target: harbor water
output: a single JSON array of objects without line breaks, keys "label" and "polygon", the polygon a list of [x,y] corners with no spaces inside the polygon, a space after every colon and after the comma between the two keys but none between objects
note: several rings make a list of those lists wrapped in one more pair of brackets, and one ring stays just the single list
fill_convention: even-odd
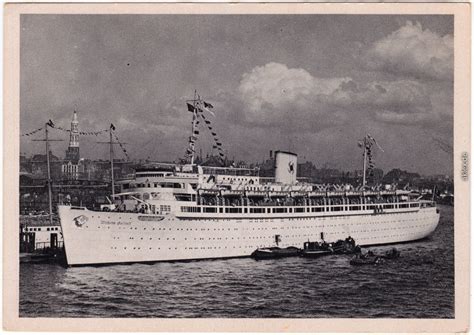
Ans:
[{"label": "harbor water", "polygon": [[369,248],[377,252],[384,252],[395,246],[401,253],[401,257],[378,265],[352,266],[348,263],[351,256],[335,255],[314,259],[296,257],[283,259],[258,261],[248,258],[186,262],[165,262],[148,265],[140,264],[92,267],[65,268],[58,265],[40,264],[20,264],[20,317],[161,317],[198,318],[211,317],[238,318],[325,318],[329,317],[378,318],[454,318],[454,234],[453,207],[440,205],[441,215],[440,223],[434,234],[423,240],[409,243]]}]

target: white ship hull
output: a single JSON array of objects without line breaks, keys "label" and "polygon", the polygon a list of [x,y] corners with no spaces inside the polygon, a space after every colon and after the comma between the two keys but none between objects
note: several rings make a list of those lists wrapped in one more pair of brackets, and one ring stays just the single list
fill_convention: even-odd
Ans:
[{"label": "white ship hull", "polygon": [[439,220],[439,213],[435,207],[386,210],[383,214],[370,211],[327,213],[317,215],[306,213],[298,217],[272,217],[202,218],[177,218],[172,215],[149,215],[121,212],[101,212],[64,206],[59,206],[59,211],[68,265],[82,265],[202,259],[240,257],[249,256],[256,248],[275,246],[275,235],[280,235],[280,247],[295,246],[301,248],[305,241],[319,241],[323,232],[325,241],[331,242],[352,236],[359,245],[388,244],[422,239],[432,233],[437,227]]}]

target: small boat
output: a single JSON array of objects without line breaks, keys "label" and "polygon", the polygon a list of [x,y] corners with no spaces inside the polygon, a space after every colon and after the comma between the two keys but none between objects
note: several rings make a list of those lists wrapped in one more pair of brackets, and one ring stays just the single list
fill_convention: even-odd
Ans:
[{"label": "small boat", "polygon": [[254,251],[251,255],[251,257],[257,260],[266,259],[275,259],[279,258],[299,256],[301,252],[301,249],[294,247],[290,246],[292,247],[283,248],[275,247],[259,248]]},{"label": "small boat", "polygon": [[385,255],[376,255],[373,251],[369,250],[362,250],[353,257],[350,261],[350,265],[361,265],[376,264],[383,263],[385,258],[390,259],[397,258],[400,254],[397,249],[393,248],[385,253]]},{"label": "small boat", "polygon": [[366,256],[356,255],[350,260],[350,264],[353,265],[367,265],[378,264],[383,261],[383,260],[384,259],[379,256],[374,255],[372,256]]},{"label": "small boat", "polygon": [[383,255],[380,257],[387,259],[395,259],[400,257],[400,251],[398,249],[394,248],[393,248],[389,250]]},{"label": "small boat", "polygon": [[338,254],[352,254],[360,252],[360,248],[350,236],[345,240],[339,240],[333,243],[330,243],[329,246],[333,251],[333,253]]},{"label": "small boat", "polygon": [[331,245],[325,242],[305,242],[304,245],[301,255],[304,257],[315,258],[335,253]]}]

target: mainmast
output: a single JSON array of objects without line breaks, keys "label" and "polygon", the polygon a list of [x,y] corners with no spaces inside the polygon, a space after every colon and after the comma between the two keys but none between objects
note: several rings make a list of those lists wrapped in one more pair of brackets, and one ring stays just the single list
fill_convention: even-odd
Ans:
[{"label": "mainmast", "polygon": [[45,124],[45,136],[46,150],[47,170],[47,175],[48,181],[47,179],[48,190],[49,210],[49,217],[50,225],[52,225],[52,191],[50,165],[50,151],[49,147],[48,128],[48,124]]},{"label": "mainmast", "polygon": [[50,164],[50,146],[49,142],[52,141],[63,141],[59,139],[50,139],[49,136],[48,127],[54,127],[53,121],[49,120],[45,125],[44,130],[45,128],[45,138],[43,139],[36,139],[32,141],[44,141],[45,143],[46,154],[47,170],[47,177],[48,195],[49,213],[49,217],[50,225],[54,224],[53,223],[52,216],[53,213],[52,208],[52,184]]},{"label": "mainmast", "polygon": [[112,197],[114,197],[115,193],[114,171],[114,158],[113,137],[113,133],[112,133],[115,128],[113,125],[113,124],[110,125],[109,138],[110,145],[109,150],[110,161],[111,169],[111,185]]}]

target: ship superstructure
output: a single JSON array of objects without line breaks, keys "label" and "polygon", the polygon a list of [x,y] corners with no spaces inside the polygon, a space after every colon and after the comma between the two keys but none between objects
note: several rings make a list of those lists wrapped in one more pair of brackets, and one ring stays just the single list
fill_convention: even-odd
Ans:
[{"label": "ship superstructure", "polygon": [[[322,240],[331,242],[351,236],[361,245],[387,244],[421,239],[433,232],[438,224],[439,212],[434,202],[423,200],[408,190],[397,190],[388,185],[381,190],[355,189],[349,185],[318,185],[296,180],[297,158],[295,153],[280,151],[275,152],[275,179],[268,181],[260,177],[258,169],[201,166],[194,164],[194,138],[190,137],[187,164],[152,164],[136,170],[135,179],[121,183],[121,192],[113,195],[113,205],[103,207],[103,211],[94,211],[81,207],[59,206],[58,210],[61,222],[68,265],[79,265],[238,257],[249,256],[256,248],[276,246],[302,246],[304,242]],[[204,101],[195,98],[191,108],[188,103],[188,110],[193,109],[193,136],[197,133],[195,124],[203,112]]]}]

